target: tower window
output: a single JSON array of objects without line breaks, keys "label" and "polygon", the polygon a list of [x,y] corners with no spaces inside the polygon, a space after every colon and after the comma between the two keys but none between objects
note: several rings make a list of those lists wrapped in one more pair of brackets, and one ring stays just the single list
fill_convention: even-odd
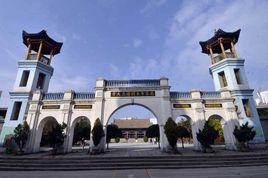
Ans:
[{"label": "tower window", "polygon": [[234,69],[235,76],[236,78],[237,84],[242,84],[242,83],[240,75],[240,69]]},{"label": "tower window", "polygon": [[19,115],[21,108],[22,102],[15,102],[14,105],[13,109],[12,114],[11,120],[18,120]]},{"label": "tower window", "polygon": [[20,87],[24,87],[28,85],[27,84],[29,76],[30,71],[26,70],[24,71],[23,72],[22,77],[20,83]]},{"label": "tower window", "polygon": [[219,73],[218,74],[219,78],[221,87],[226,87],[227,86],[227,82],[224,71],[223,71]]},{"label": "tower window", "polygon": [[39,89],[43,89],[46,75],[42,73],[39,73],[37,84],[36,88]]},{"label": "tower window", "polygon": [[247,117],[251,117],[251,111],[249,103],[249,100],[247,99],[242,99],[242,101],[245,113]]}]

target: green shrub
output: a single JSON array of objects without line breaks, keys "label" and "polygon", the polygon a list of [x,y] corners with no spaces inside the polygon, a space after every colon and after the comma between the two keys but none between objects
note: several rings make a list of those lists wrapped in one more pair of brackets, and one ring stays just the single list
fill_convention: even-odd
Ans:
[{"label": "green shrub", "polygon": [[25,145],[27,141],[30,131],[30,129],[28,124],[25,120],[23,123],[24,124],[20,124],[15,128],[14,132],[14,136],[13,137],[15,141],[19,148],[20,152],[22,152]]},{"label": "green shrub", "polygon": [[144,142],[148,142],[148,137],[144,136],[143,139]]},{"label": "green shrub", "polygon": [[115,140],[116,143],[119,143],[120,141],[120,137],[116,137]]},{"label": "green shrub", "polygon": [[172,118],[168,118],[168,119],[165,124],[164,128],[166,136],[168,140],[169,144],[172,148],[173,151],[176,152],[177,152],[177,146],[178,134],[178,130],[177,125],[173,120]]},{"label": "green shrub", "polygon": [[239,126],[235,126],[235,128],[233,132],[234,135],[237,140],[240,144],[240,145],[239,149],[243,151],[243,149],[247,149],[248,147],[248,142],[254,139],[254,138],[256,134],[256,132],[252,129],[255,127],[251,126],[253,127],[248,126],[248,122],[244,123],[246,124],[242,124],[242,126],[238,127]]},{"label": "green shrub", "polygon": [[106,140],[107,145],[107,149],[109,148],[109,144],[112,138],[120,137],[122,136],[122,132],[121,131],[116,124],[110,124],[108,125],[107,125]]},{"label": "green shrub", "polygon": [[7,135],[6,134],[4,141],[4,145],[3,145],[5,149],[5,154],[17,154],[17,148],[18,148],[16,143],[14,139],[14,136],[11,134]]},{"label": "green shrub", "polygon": [[90,140],[91,125],[90,124],[88,120],[86,119],[81,119],[80,121],[76,123],[74,130],[73,143],[73,145],[77,143],[78,142],[82,142],[84,140]]},{"label": "green shrub", "polygon": [[218,136],[219,134],[217,130],[215,130],[215,128],[210,126],[208,121],[206,121],[203,129],[201,131],[199,128],[199,132],[195,135],[197,135],[197,139],[200,143],[202,145],[203,151],[204,152],[208,151],[207,150],[207,149],[211,149],[211,144],[213,144],[215,140]]},{"label": "green shrub", "polygon": [[159,130],[159,125],[158,124],[154,124],[150,126],[146,129],[146,137],[149,138],[159,138],[160,137]]},{"label": "green shrub", "polygon": [[96,146],[99,144],[102,138],[103,137],[105,136],[104,129],[103,131],[103,126],[99,118],[95,121],[94,126],[92,130],[93,144]]},{"label": "green shrub", "polygon": [[49,142],[50,142],[53,149],[53,154],[58,154],[64,142],[64,139],[66,136],[64,132],[64,129],[68,126],[64,123],[60,124],[57,124],[53,127],[52,132],[49,138]]},{"label": "green shrub", "polygon": [[182,143],[182,148],[184,148],[184,140],[182,139],[190,137],[191,135],[189,131],[188,132],[187,128],[184,127],[179,125],[178,128],[178,138],[180,138]]}]

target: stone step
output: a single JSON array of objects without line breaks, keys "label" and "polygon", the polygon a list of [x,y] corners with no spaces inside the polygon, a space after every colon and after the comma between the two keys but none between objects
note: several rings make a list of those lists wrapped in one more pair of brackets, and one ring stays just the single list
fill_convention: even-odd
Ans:
[{"label": "stone step", "polygon": [[248,160],[250,161],[220,161],[200,162],[114,162],[110,163],[104,162],[96,164],[94,163],[76,163],[78,164],[70,163],[50,164],[45,163],[35,164],[31,163],[29,164],[11,163],[13,164],[7,163],[0,163],[0,167],[4,166],[23,167],[55,167],[53,166],[62,167],[75,167],[92,166],[96,166],[97,164],[97,167],[106,166],[112,166],[110,167],[119,166],[125,166],[145,165],[204,165],[208,164],[221,165],[235,164],[256,163],[268,163],[268,160],[254,161]]},{"label": "stone step", "polygon": [[92,167],[87,166],[83,167],[68,167],[64,168],[60,167],[49,167],[51,168],[41,167],[36,168],[30,167],[27,168],[23,167],[12,167],[10,166],[0,167],[0,171],[65,171],[94,170],[110,170],[129,169],[185,169],[202,168],[206,168],[225,167],[233,167],[256,166],[268,165],[268,163],[248,163],[244,164],[242,163],[238,165],[237,164],[219,165],[210,164],[202,165],[186,165],[188,166],[182,165],[178,165],[166,166],[161,165],[149,166],[142,165],[130,166],[113,167],[109,166],[103,167],[98,167],[90,166]]},{"label": "stone step", "polygon": [[223,165],[227,164],[231,164],[252,163],[268,163],[268,158],[264,159],[258,158],[260,159],[240,160],[242,159],[230,160],[213,160],[199,161],[195,161],[191,160],[191,161],[187,160],[181,161],[172,161],[168,160],[162,161],[149,160],[135,161],[130,160],[128,161],[119,161],[121,160],[109,162],[108,161],[96,162],[76,162],[78,163],[70,162],[59,162],[55,163],[51,162],[26,162],[28,163],[22,162],[8,162],[0,163],[0,167],[3,166],[25,167],[55,167],[53,166],[62,167],[72,167],[93,166],[116,166],[137,165],[192,165],[201,164],[199,165],[206,164]]},{"label": "stone step", "polygon": [[98,156],[93,156],[85,154],[84,156],[75,156],[69,157],[64,155],[52,156],[33,157],[25,155],[21,156],[0,156],[0,161],[3,160],[36,160],[45,159],[50,160],[48,159],[55,160],[97,160],[118,159],[122,160],[125,159],[127,160],[140,158],[138,159],[160,159],[164,158],[173,159],[183,158],[183,159],[187,158],[189,159],[194,158],[192,159],[215,158],[213,159],[222,158],[231,158],[250,157],[267,157],[268,155],[268,154],[259,154],[255,153],[241,154],[235,154],[221,155],[206,153],[208,154],[190,155],[174,155],[154,156],[140,156],[130,157],[132,156],[126,157],[128,156],[116,157]]},{"label": "stone step", "polygon": [[87,155],[78,157],[66,157],[69,155],[62,155],[54,157],[53,156],[41,157],[31,157],[27,156],[15,157],[6,157],[2,156],[0,159],[0,170],[15,170],[19,171],[22,170],[26,171],[33,170],[59,170],[63,171],[68,170],[90,170],[113,169],[143,169],[148,168],[155,169],[182,168],[195,168],[212,167],[241,166],[264,165],[268,165],[268,154],[254,154],[246,154],[222,155],[211,155],[203,154],[195,156],[174,155],[160,156],[156,156],[148,157],[150,156],[136,157],[107,157],[99,155],[99,157]]},{"label": "stone step", "polygon": [[32,159],[17,160],[11,159],[13,160],[5,159],[0,160],[0,163],[21,163],[25,164],[30,163],[40,164],[46,163],[50,164],[69,163],[69,162],[74,163],[92,163],[111,162],[160,162],[167,162],[165,161],[172,162],[197,162],[201,162],[220,161],[243,161],[264,160],[268,160],[268,156],[256,156],[254,157],[244,157],[224,158],[213,157],[211,158],[198,158],[200,159],[188,158],[181,157],[175,158],[161,158],[155,159],[151,158],[145,159],[146,158],[140,159],[142,158],[124,159],[120,159],[116,158],[116,159],[111,158],[103,159],[83,159],[79,160],[61,159],[40,159],[30,160]]}]

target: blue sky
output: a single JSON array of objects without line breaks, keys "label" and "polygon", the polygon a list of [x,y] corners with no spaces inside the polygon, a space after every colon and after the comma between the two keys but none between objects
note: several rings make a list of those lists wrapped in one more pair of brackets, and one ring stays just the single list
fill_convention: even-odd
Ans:
[{"label": "blue sky", "polygon": [[64,91],[70,89],[77,91],[93,91],[96,78],[101,76],[107,79],[135,79],[168,77],[173,90],[189,90],[194,89],[213,90],[213,83],[208,71],[210,60],[208,56],[202,54],[198,42],[209,38],[214,34],[214,29],[221,28],[227,31],[242,29],[239,42],[236,47],[239,57],[246,58],[246,71],[251,87],[257,89],[268,88],[268,63],[267,59],[268,53],[268,10],[268,1],[214,1],[142,0],[138,1],[124,0],[72,1],[57,1],[53,0],[43,1],[1,0],[0,5],[0,89],[4,92],[0,102],[0,106],[6,106],[8,102],[8,92],[12,89],[17,70],[17,61],[24,58],[26,49],[22,42],[21,33],[23,29],[29,32],[38,32],[45,28],[49,35],[56,40],[64,43],[61,53],[54,57],[52,64],[55,70],[49,88],[49,92]]}]

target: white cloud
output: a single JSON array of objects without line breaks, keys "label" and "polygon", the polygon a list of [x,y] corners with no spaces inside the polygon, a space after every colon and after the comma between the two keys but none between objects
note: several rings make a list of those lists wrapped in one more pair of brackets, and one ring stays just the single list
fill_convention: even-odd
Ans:
[{"label": "white cloud", "polygon": [[150,29],[148,36],[150,40],[155,40],[160,38],[158,33],[152,28],[153,29]]},{"label": "white cloud", "polygon": [[110,71],[109,75],[110,73],[111,76],[110,77],[115,79],[116,78],[120,78],[120,73],[119,69],[116,65],[112,64],[109,65]]},{"label": "white cloud", "polygon": [[145,6],[140,11],[141,14],[143,14],[147,12],[156,7],[159,7],[163,5],[168,1],[166,0],[147,0],[147,2]]},{"label": "white cloud", "polygon": [[267,11],[268,5],[268,1],[259,1],[257,4],[252,1],[235,1],[231,2],[213,1],[206,1],[202,3],[194,1],[185,1],[181,7],[177,12],[170,26],[170,31],[166,41],[166,49],[163,56],[169,56],[170,60],[163,58],[162,62],[172,63],[177,62],[174,67],[171,66],[172,75],[185,85],[195,87],[199,87],[207,89],[212,89],[212,80],[209,75],[208,70],[210,58],[208,56],[201,53],[201,49],[198,43],[200,41],[209,39],[213,34],[214,29],[221,28],[226,31],[234,31],[240,28],[242,29],[240,38],[236,48],[240,57],[244,57],[246,60],[246,70],[249,71],[248,78],[253,87],[259,87],[268,83],[262,80],[263,79],[262,75],[268,76],[268,71],[263,67],[268,65],[266,60],[268,53],[267,47],[268,45],[268,36],[266,30],[268,27],[268,20],[263,20],[268,17]]},{"label": "white cloud", "polygon": [[49,90],[53,92],[63,92],[71,89],[75,91],[85,91],[92,90],[88,88],[88,83],[90,79],[87,77],[85,77],[77,75],[72,76],[66,75],[62,75],[64,76],[54,77],[51,80],[51,85],[49,86]]},{"label": "white cloud", "polygon": [[141,39],[135,38],[133,40],[133,47],[138,48],[143,44],[143,41]]}]

